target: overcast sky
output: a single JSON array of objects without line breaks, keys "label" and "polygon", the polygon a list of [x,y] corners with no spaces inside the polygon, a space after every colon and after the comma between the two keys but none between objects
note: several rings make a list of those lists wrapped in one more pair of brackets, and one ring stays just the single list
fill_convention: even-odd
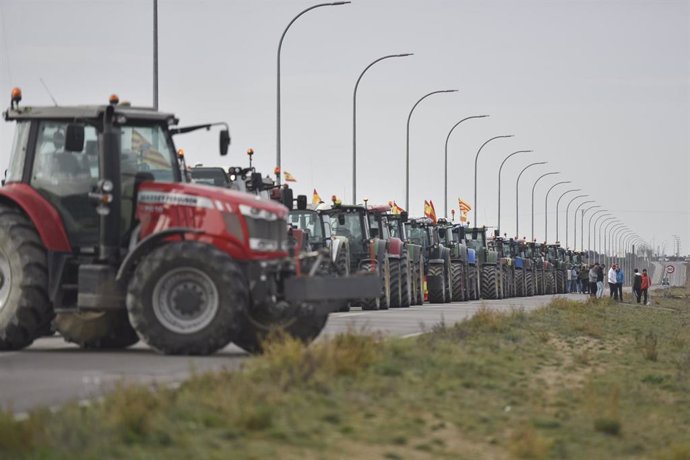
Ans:
[{"label": "overcast sky", "polygon": [[[352,92],[357,76],[368,63],[385,54],[411,52],[416,56],[385,61],[372,68],[360,83],[358,103],[358,195],[375,203],[394,199],[404,207],[405,129],[408,112],[418,98],[435,89],[458,88],[458,93],[431,96],[416,108],[411,125],[411,214],[421,215],[424,198],[433,200],[439,215],[443,214],[443,159],[445,138],[451,126],[466,116],[490,113],[490,118],[468,121],[455,130],[449,144],[449,205],[461,197],[473,204],[473,157],[484,140],[497,135],[516,134],[488,145],[479,158],[478,222],[493,227],[497,222],[497,168],[503,158],[515,150],[532,149],[535,153],[515,155],[503,169],[502,231],[515,235],[515,178],[529,162],[549,161],[524,173],[520,188],[520,235],[531,236],[530,193],[534,180],[547,171],[562,171],[541,181],[536,189],[535,238],[544,239],[544,191],[555,182],[568,179],[573,183],[553,189],[554,199],[573,185],[644,238],[671,251],[671,235],[679,234],[686,254],[690,245],[689,1],[685,0],[651,1],[515,0],[449,1],[354,0],[351,5],[316,9],[301,17],[287,34],[283,49],[283,168],[297,178],[296,191],[310,194],[315,187],[324,199],[335,193],[350,201],[352,176]],[[317,2],[297,0],[160,0],[160,109],[177,113],[183,124],[223,120],[229,122],[233,140],[228,158],[217,156],[217,133],[198,132],[177,139],[177,146],[185,148],[189,162],[225,166],[247,164],[246,149],[253,146],[258,169],[269,173],[275,165],[276,49],[282,30],[296,13]],[[44,79],[60,105],[104,103],[112,92],[136,105],[152,105],[152,1],[139,0],[0,0],[0,94],[7,105],[11,86],[21,86],[26,106],[52,103],[38,78]],[[0,127],[0,167],[6,167],[12,132],[11,124]],[[570,193],[561,202],[559,239],[565,244],[565,204],[580,193]],[[549,199],[549,240],[555,240],[555,200]],[[571,205],[568,246],[573,247],[573,211],[579,199]]]}]

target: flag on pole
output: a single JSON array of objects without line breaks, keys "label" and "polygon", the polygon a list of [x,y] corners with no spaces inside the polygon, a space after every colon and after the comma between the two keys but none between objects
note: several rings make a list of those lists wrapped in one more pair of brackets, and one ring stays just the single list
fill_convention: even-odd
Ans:
[{"label": "flag on pole", "polygon": [[433,223],[436,223],[437,221],[436,213],[432,201],[429,201],[425,200],[424,205],[424,216],[431,219]]},{"label": "flag on pole", "polygon": [[313,190],[312,203],[313,205],[317,205],[323,202],[316,189]]},{"label": "flag on pole", "polygon": [[460,222],[464,223],[467,222],[468,218],[467,219],[467,214],[466,212],[462,212],[460,218]]},{"label": "flag on pole", "polygon": [[388,204],[391,208],[391,213],[397,215],[402,214],[400,213],[404,212],[404,209],[399,206],[395,201],[389,201]]},{"label": "flag on pole", "polygon": [[462,212],[466,213],[472,210],[472,209],[469,203],[464,200],[460,198],[458,198],[458,204],[461,211]]},{"label": "flag on pole", "polygon": [[284,178],[286,182],[297,182],[295,178],[289,172],[285,171],[284,172]]}]

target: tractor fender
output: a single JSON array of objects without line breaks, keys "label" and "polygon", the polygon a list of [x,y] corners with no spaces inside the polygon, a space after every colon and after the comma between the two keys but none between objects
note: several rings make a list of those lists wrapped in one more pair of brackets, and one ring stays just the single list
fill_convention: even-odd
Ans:
[{"label": "tractor fender", "polygon": [[140,260],[154,249],[164,244],[166,239],[172,236],[181,236],[184,238],[184,234],[199,234],[204,232],[198,229],[178,227],[174,227],[151,234],[140,241],[127,255],[120,266],[117,273],[116,278],[118,282],[122,281],[134,268],[138,262]]},{"label": "tractor fender", "polygon": [[427,262],[430,264],[445,264],[445,259],[431,259]]},{"label": "tractor fender", "polygon": [[398,258],[402,255],[403,243],[401,239],[395,238],[390,238],[387,245],[389,254],[390,257]]},{"label": "tractor fender", "polygon": [[18,208],[27,215],[34,225],[44,245],[48,251],[56,252],[71,253],[72,249],[61,218],[56,209],[42,196],[34,189],[27,184],[17,183],[10,183],[0,189],[0,202],[13,206]]},{"label": "tractor fender", "polygon": [[331,258],[333,263],[337,260],[337,256],[339,252],[344,250],[349,252],[349,241],[347,237],[341,236],[332,236],[331,251]]}]

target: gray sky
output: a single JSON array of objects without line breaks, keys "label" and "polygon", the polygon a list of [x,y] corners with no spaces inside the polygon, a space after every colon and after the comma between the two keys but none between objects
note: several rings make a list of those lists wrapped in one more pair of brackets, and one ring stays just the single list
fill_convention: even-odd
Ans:
[{"label": "gray sky", "polygon": [[[374,203],[394,199],[404,207],[405,127],[408,111],[420,96],[435,89],[458,88],[460,93],[431,96],[414,111],[411,133],[411,214],[421,214],[423,199],[432,199],[440,216],[443,212],[443,152],[446,135],[453,124],[468,115],[491,114],[489,119],[471,120],[457,128],[450,142],[449,205],[461,197],[473,204],[473,154],[487,138],[512,133],[517,137],[487,145],[479,159],[479,224],[497,224],[497,168],[504,157],[515,150],[532,149],[536,152],[514,156],[504,167],[502,227],[510,235],[515,234],[515,178],[524,165],[534,161],[548,161],[549,165],[532,168],[522,176],[520,191],[520,235],[530,235],[530,194],[532,182],[545,171],[562,171],[536,186],[535,237],[544,239],[544,191],[558,180],[568,180],[646,239],[671,250],[671,234],[681,235],[684,253],[690,247],[689,28],[689,1],[461,0],[355,0],[351,5],[318,9],[303,15],[287,34],[283,50],[283,168],[297,178],[296,191],[310,194],[314,186],[323,198],[335,194],[351,200],[352,91],[357,75],[369,62],[387,53],[414,52],[416,56],[384,61],[371,69],[360,84],[358,103],[358,194]],[[247,164],[246,148],[254,147],[257,167],[268,173],[275,165],[275,85],[276,47],[283,28],[297,12],[317,2],[290,0],[220,1],[160,0],[160,109],[175,112],[184,124],[223,120],[230,124],[233,141],[228,158],[217,156],[217,135],[201,132],[178,138],[177,145],[186,149],[188,162],[226,166]],[[42,76],[60,104],[105,103],[112,92],[136,105],[152,105],[151,2],[140,0],[0,0],[0,96],[20,85],[26,106],[52,103],[38,80]],[[10,124],[0,127],[0,165],[5,168],[12,133]],[[555,200],[550,200],[549,240],[555,240]],[[565,204],[571,194],[561,201],[560,240],[565,242]],[[571,206],[569,235],[572,248],[572,212],[579,200]],[[550,195],[557,196],[568,187],[560,185]]]}]

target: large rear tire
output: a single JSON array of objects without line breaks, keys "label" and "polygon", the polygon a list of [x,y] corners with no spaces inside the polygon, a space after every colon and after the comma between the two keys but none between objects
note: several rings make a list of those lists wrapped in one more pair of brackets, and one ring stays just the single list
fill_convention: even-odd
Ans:
[{"label": "large rear tire", "polygon": [[534,279],[534,275],[532,271],[530,270],[529,270],[525,272],[525,282],[526,296],[530,296],[530,297],[535,295]]},{"label": "large rear tire", "polygon": [[0,204],[0,351],[21,349],[28,346],[48,328],[54,315],[48,296],[48,274],[46,250],[32,222],[15,209]]},{"label": "large rear tire", "polygon": [[462,262],[454,262],[451,264],[452,284],[452,293],[454,301],[461,301],[465,300],[464,272],[464,266]]},{"label": "large rear tire", "polygon": [[498,271],[496,267],[492,265],[486,265],[482,267],[481,276],[481,297],[484,299],[498,299],[500,294],[499,289],[497,277],[497,273]]},{"label": "large rear tire", "polygon": [[545,294],[550,295],[550,294],[554,294],[556,293],[555,288],[555,276],[553,272],[549,272],[545,274]]},{"label": "large rear tire", "polygon": [[[386,256],[381,267],[377,270],[382,282],[382,294],[377,298],[362,299],[362,310],[384,310],[390,308],[390,287],[390,267],[388,258]],[[371,263],[366,262],[362,264],[362,271],[366,272],[371,271]]]},{"label": "large rear tire", "polygon": [[411,265],[408,256],[407,248],[403,248],[400,260],[400,280],[401,296],[400,307],[405,308],[410,307],[412,298],[411,285],[412,280],[411,271]]},{"label": "large rear tire", "polygon": [[448,256],[445,261],[444,266],[445,285],[444,296],[444,303],[451,303],[453,300],[452,281],[452,277],[451,260]]},{"label": "large rear tire", "polygon": [[424,273],[424,262],[423,257],[420,253],[418,260],[416,264],[415,281],[417,285],[416,304],[420,306],[424,304],[424,284],[425,280]]},{"label": "large rear tire", "polygon": [[399,308],[401,305],[401,299],[402,295],[401,288],[401,270],[400,259],[390,259],[389,266],[390,264],[390,308]]},{"label": "large rear tire", "polygon": [[239,319],[248,308],[250,300],[244,273],[228,255],[208,244],[191,241],[183,241],[167,244],[154,250],[138,265],[129,283],[127,295],[127,304],[130,322],[142,341],[161,353],[185,355],[203,355],[212,353],[228,345],[238,335]]},{"label": "large rear tire", "polygon": [[126,310],[111,311],[75,312],[57,314],[54,321],[55,328],[67,342],[74,343],[85,349],[119,349],[126,348],[138,342],[139,338],[136,332],[129,323],[128,315]]},{"label": "large rear tire", "polygon": [[516,269],[515,274],[515,297],[524,297],[526,292],[525,285],[525,273],[524,269]]},{"label": "large rear tire", "polygon": [[[430,264],[428,269],[427,280],[429,303],[445,303],[446,283],[444,264]],[[438,278],[438,280],[429,280],[432,278]]]}]

